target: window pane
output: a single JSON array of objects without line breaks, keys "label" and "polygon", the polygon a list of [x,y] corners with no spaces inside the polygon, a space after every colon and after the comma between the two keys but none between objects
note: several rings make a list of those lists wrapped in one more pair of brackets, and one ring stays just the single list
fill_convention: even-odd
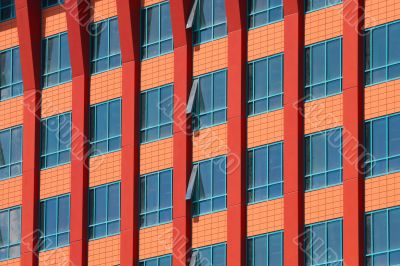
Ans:
[{"label": "window pane", "polygon": [[0,54],[0,86],[4,86],[10,84],[11,82],[11,64],[12,66],[11,57],[11,52],[9,51],[1,53]]},{"label": "window pane", "polygon": [[254,239],[254,265],[266,265],[269,253],[268,255],[267,251],[267,244],[268,240],[267,237],[258,237]]},{"label": "window pane", "polygon": [[172,178],[171,171],[163,171],[165,172],[161,172],[159,177],[160,179],[160,208],[167,208],[172,206]]},{"label": "window pane", "polygon": [[4,132],[0,132],[0,166],[1,166],[9,164],[10,160],[10,135],[9,131],[2,131]]},{"label": "window pane", "polygon": [[282,72],[282,56],[278,56],[280,57],[275,57],[269,60],[269,66],[268,64],[269,74],[268,78],[269,82],[269,95],[274,95],[280,93],[282,93],[282,79],[283,81]]},{"label": "window pane", "polygon": [[400,44],[400,23],[398,22],[389,26],[388,33],[389,41],[389,45],[388,58],[389,58],[388,62],[389,64],[397,62],[400,62],[400,48],[399,50]]},{"label": "window pane", "polygon": [[219,195],[224,195],[226,192],[226,163],[225,158],[219,158],[214,160],[213,165],[213,194],[214,196]]},{"label": "window pane", "polygon": [[200,24],[200,28],[203,28],[212,25],[212,12],[211,14],[212,6],[212,0],[201,0],[199,1],[200,5],[199,14]]},{"label": "window pane", "polygon": [[390,238],[389,243],[389,247],[391,250],[398,249],[400,248],[400,229],[399,231],[400,223],[400,210],[398,207],[397,209],[391,210],[389,213],[389,236]]},{"label": "window pane", "polygon": [[337,168],[341,168],[341,130],[332,130],[328,132],[327,133],[327,156],[328,170],[337,169]]},{"label": "window pane", "polygon": [[385,119],[380,119],[373,122],[373,151],[373,156],[377,159],[383,158],[385,157],[387,153],[386,146],[386,128],[387,124]]},{"label": "window pane", "polygon": [[388,142],[389,152],[389,156],[400,155],[400,115],[396,115],[389,118],[389,133],[388,131],[389,137]]},{"label": "window pane", "polygon": [[271,145],[268,151],[268,181],[269,183],[273,183],[278,182],[282,180],[282,157],[281,144]]},{"label": "window pane", "polygon": [[[20,208],[18,208],[10,210],[10,244],[15,244],[20,242],[21,238],[21,213]],[[1,223],[1,219],[0,217],[0,221]]]},{"label": "window pane", "polygon": [[8,237],[9,231],[8,233],[9,225],[9,216],[8,211],[2,211],[4,212],[0,212],[0,246],[3,246],[8,244]]},{"label": "window pane", "polygon": [[109,103],[109,137],[112,137],[121,135],[121,111],[120,100],[116,100],[118,101],[113,101]]},{"label": "window pane", "polygon": [[327,224],[328,243],[328,256],[327,260],[331,262],[337,261],[342,259],[342,241],[341,222],[339,221],[334,221],[336,222],[331,222]]},{"label": "window pane", "polygon": [[320,44],[312,47],[312,83],[314,84],[325,81],[325,44]]},{"label": "window pane", "polygon": [[212,195],[211,187],[212,177],[211,170],[212,164],[211,166],[211,161],[205,161],[207,162],[202,162],[199,166],[199,195],[200,195],[199,199],[203,199],[210,198]]},{"label": "window pane", "polygon": [[312,171],[313,173],[317,173],[325,171],[325,160],[326,162],[325,155],[325,138],[324,134],[318,134],[311,137],[311,148],[312,158],[311,156],[312,164]]},{"label": "window pane", "polygon": [[224,108],[226,105],[226,95],[225,91],[226,83],[226,79],[225,72],[219,72],[213,75],[214,89],[214,109]]},{"label": "window pane", "polygon": [[59,66],[59,48],[60,50],[59,37],[57,36],[55,37],[49,38],[47,41],[47,56],[45,64],[46,68],[45,74],[46,73],[53,72],[58,70]]},{"label": "window pane", "polygon": [[70,209],[70,197],[68,196],[62,196],[64,197],[60,197],[58,201],[58,231],[60,232],[64,232],[69,231]]},{"label": "window pane", "polygon": [[381,27],[376,29],[372,31],[373,51],[373,66],[374,68],[378,67],[383,66],[386,64],[386,31],[385,27]]},{"label": "window pane", "polygon": [[95,189],[95,218],[94,223],[98,223],[105,222],[107,217],[106,215],[107,207],[107,188],[105,187],[100,187]]},{"label": "window pane", "polygon": [[387,250],[387,244],[388,240],[387,231],[387,216],[385,212],[379,212],[373,215],[373,231],[374,247],[373,252],[378,252]]},{"label": "window pane", "polygon": [[254,82],[255,86],[255,90],[254,95],[255,99],[260,99],[258,98],[266,97],[268,92],[267,89],[267,75],[266,77],[267,69],[267,62],[265,59],[254,64],[254,78],[255,78]]},{"label": "window pane", "polygon": [[213,248],[213,258],[212,265],[215,266],[224,266],[226,265],[225,260],[226,260],[225,249],[225,245],[218,245]]},{"label": "window pane", "polygon": [[96,107],[96,132],[95,137],[96,135],[96,140],[101,140],[106,139],[108,134],[107,135],[108,129],[107,131],[108,112],[108,108],[107,104],[102,104],[97,106]]},{"label": "window pane", "polygon": [[46,235],[54,234],[57,233],[57,200],[55,199],[51,199],[53,200],[47,200],[45,204],[45,231]]},{"label": "window pane", "polygon": [[214,24],[224,23],[226,21],[225,10],[225,1],[223,0],[214,0]]},{"label": "window pane", "polygon": [[157,210],[158,206],[158,185],[159,187],[158,180],[158,176],[157,174],[147,175],[147,180],[146,187],[147,191],[146,192],[147,197],[146,200],[146,208],[147,212]]},{"label": "window pane", "polygon": [[119,219],[120,217],[120,189],[119,184],[113,184],[108,187],[108,220],[112,220]]},{"label": "window pane", "polygon": [[254,186],[259,186],[268,184],[267,183],[267,154],[268,150],[266,149],[258,149],[254,151],[254,170],[255,174],[254,179]]},{"label": "window pane", "polygon": [[109,23],[110,33],[110,55],[116,54],[120,53],[120,40],[118,24],[118,19],[114,18],[115,19],[110,19]]},{"label": "window pane", "polygon": [[212,82],[211,77],[212,76],[208,75],[207,76],[200,78],[199,88],[199,92],[200,96],[199,95],[200,103],[200,113],[211,111],[212,105],[211,98],[212,100]]},{"label": "window pane", "polygon": [[326,50],[327,56],[327,78],[328,80],[340,77],[341,75],[341,45],[341,41],[337,39],[338,40],[331,41],[327,43],[327,52]]},{"label": "window pane", "polygon": [[278,266],[282,265],[282,256],[283,258],[282,249],[282,236],[279,232],[279,234],[273,234],[269,236],[269,251],[268,249],[269,264],[267,265],[274,265]]},{"label": "window pane", "polygon": [[161,39],[165,39],[173,37],[172,36],[172,29],[170,15],[170,6],[168,2],[167,4],[165,4],[161,5],[161,11],[160,9],[161,15],[161,24],[160,22],[161,28]]},{"label": "window pane", "polygon": [[147,35],[147,39],[149,43],[157,41],[159,38],[159,6],[154,6],[156,7],[149,8],[147,12],[147,26],[148,24],[147,30],[148,28]]}]

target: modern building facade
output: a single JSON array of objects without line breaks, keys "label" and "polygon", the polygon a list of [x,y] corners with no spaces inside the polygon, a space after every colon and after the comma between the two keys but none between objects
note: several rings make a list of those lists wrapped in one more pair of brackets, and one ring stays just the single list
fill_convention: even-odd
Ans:
[{"label": "modern building facade", "polygon": [[373,266],[400,265],[400,1],[390,0],[67,0],[0,0],[0,265],[51,265],[162,266],[179,265],[320,266],[324,265]]}]

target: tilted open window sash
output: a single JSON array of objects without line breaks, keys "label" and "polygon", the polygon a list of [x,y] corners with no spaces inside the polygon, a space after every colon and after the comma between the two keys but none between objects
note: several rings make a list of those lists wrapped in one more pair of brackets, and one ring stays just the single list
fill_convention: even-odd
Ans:
[{"label": "tilted open window sash", "polygon": [[199,85],[199,79],[194,79],[192,85],[188,101],[187,105],[186,114],[191,114],[193,112],[194,104],[195,99],[196,95]]},{"label": "tilted open window sash", "polygon": [[200,0],[195,0],[194,2],[189,16],[188,19],[186,26],[186,29],[189,29],[193,27],[195,17],[198,5],[198,1]]},{"label": "tilted open window sash", "polygon": [[187,189],[186,196],[186,200],[190,200],[192,199],[195,182],[198,175],[198,171],[199,165],[197,164],[193,166],[190,177]]},{"label": "tilted open window sash", "polygon": [[197,261],[197,258],[199,253],[196,249],[196,251],[193,251],[192,254],[190,261],[189,266],[195,266]]}]

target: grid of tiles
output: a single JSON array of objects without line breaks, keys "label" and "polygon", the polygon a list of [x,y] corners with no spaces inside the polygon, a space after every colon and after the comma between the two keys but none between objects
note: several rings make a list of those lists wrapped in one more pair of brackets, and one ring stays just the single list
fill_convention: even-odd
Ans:
[{"label": "grid of tiles", "polygon": [[211,245],[218,243],[225,242],[227,239],[227,211],[219,212],[193,218],[192,221],[192,247],[194,248]]},{"label": "grid of tiles", "polygon": [[193,76],[195,77],[207,73],[213,72],[227,67],[228,61],[228,43],[227,38],[223,38],[218,40],[199,45],[193,47]]},{"label": "grid of tiles", "polygon": [[14,20],[10,20],[2,23],[0,23],[0,50],[5,50],[9,48],[19,45],[18,32],[15,18]]},{"label": "grid of tiles", "polygon": [[21,96],[19,97],[13,98],[6,101],[1,101],[0,104],[0,129],[4,129],[18,125],[22,124],[23,120],[23,97]]},{"label": "grid of tiles", "polygon": [[108,237],[96,240],[89,241],[88,252],[88,266],[111,265],[118,265],[120,260],[120,235],[115,235],[117,236]]},{"label": "grid of tiles", "polygon": [[400,112],[400,105],[398,104],[400,101],[400,80],[396,80],[376,85],[369,87],[365,88],[365,120]]},{"label": "grid of tiles", "polygon": [[121,161],[122,159],[121,154],[121,150],[116,152],[108,153],[103,155],[90,158],[89,181],[89,186],[92,187],[114,182],[121,179]]},{"label": "grid of tiles", "polygon": [[42,33],[43,37],[47,37],[58,33],[67,31],[66,13],[63,7],[59,5],[49,8],[43,10],[42,15]]},{"label": "grid of tiles", "polygon": [[121,67],[116,69],[91,76],[90,87],[90,103],[91,105],[117,98],[122,96],[122,71]]},{"label": "grid of tiles", "polygon": [[215,157],[221,155],[226,154],[228,150],[227,143],[227,124],[223,124],[217,126],[208,128],[198,131],[194,133],[192,138],[193,144],[193,161],[198,161],[206,159]]},{"label": "grid of tiles", "polygon": [[141,70],[140,77],[141,85],[140,87],[142,91],[145,90],[161,86],[167,84],[172,83],[174,79],[174,57],[173,53],[172,53],[146,60],[141,62]]},{"label": "grid of tiles", "polygon": [[247,210],[247,236],[253,236],[270,232],[282,230],[284,227],[283,197],[278,199],[272,200],[250,205],[248,205]]},{"label": "grid of tiles", "polygon": [[141,144],[140,151],[140,175],[141,175],[161,170],[166,169],[173,167],[173,138],[169,138],[163,140],[142,145]]},{"label": "grid of tiles", "polygon": [[248,118],[248,129],[247,138],[248,148],[251,148],[283,140],[283,123],[284,125],[283,116],[283,110],[277,110],[277,111],[265,113],[265,114],[254,116]]},{"label": "grid of tiles", "polygon": [[67,83],[63,84],[46,89],[42,91],[42,100],[41,117],[43,118],[52,116],[58,114],[64,113],[72,110],[72,82]]},{"label": "grid of tiles", "polygon": [[71,164],[66,164],[61,166],[51,168],[41,171],[40,176],[40,199],[44,199],[64,194],[70,192],[71,180]]},{"label": "grid of tiles", "polygon": [[139,259],[141,260],[150,258],[164,255],[172,253],[172,238],[173,228],[171,222],[170,224],[166,224],[158,226],[146,228],[139,231]]}]

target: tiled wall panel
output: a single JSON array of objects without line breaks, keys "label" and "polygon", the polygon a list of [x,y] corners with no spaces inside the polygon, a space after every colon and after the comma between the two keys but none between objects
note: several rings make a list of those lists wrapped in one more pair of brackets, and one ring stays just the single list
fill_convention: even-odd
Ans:
[{"label": "tiled wall panel", "polygon": [[111,266],[118,265],[120,260],[120,236],[116,235],[95,240],[89,240],[88,249],[88,266]]},{"label": "tiled wall panel", "polygon": [[400,80],[396,80],[376,85],[365,88],[365,118],[366,120],[395,113],[400,112]]},{"label": "tiled wall panel", "polygon": [[121,179],[121,150],[116,152],[108,153],[103,155],[97,156],[90,158],[89,181],[89,186],[92,187],[101,185],[117,181]]},{"label": "tiled wall panel", "polygon": [[164,255],[172,253],[172,237],[173,229],[172,224],[165,224],[161,225],[147,228],[139,230],[139,259],[141,260],[145,259]]},{"label": "tiled wall panel", "polygon": [[19,125],[22,125],[23,121],[23,98],[22,96],[3,101],[0,102],[0,129],[4,129]]},{"label": "tiled wall panel", "polygon": [[40,199],[44,199],[64,194],[69,193],[71,189],[71,167],[70,163],[65,165],[59,166],[47,169],[41,171],[40,176]]},{"label": "tiled wall panel", "polygon": [[400,2],[396,0],[365,0],[365,28],[373,27],[382,24],[386,23],[400,19]]},{"label": "tiled wall panel", "polygon": [[227,67],[228,59],[227,54],[228,56],[228,43],[227,38],[223,38],[214,41],[194,46],[193,49],[193,76],[195,77],[204,74],[212,72],[218,70],[223,69]]},{"label": "tiled wall panel", "polygon": [[278,231],[283,229],[284,223],[283,217],[284,213],[283,204],[283,198],[272,200],[254,204],[248,205],[247,210],[247,236],[253,236],[270,232]]},{"label": "tiled wall panel", "polygon": [[211,158],[216,157],[220,155],[227,154],[228,150],[227,143],[227,124],[223,124],[217,126],[204,129],[193,133],[192,142],[193,140],[193,160],[194,162]]},{"label": "tiled wall panel", "polygon": [[64,248],[60,248],[39,253],[39,265],[48,266],[68,266],[70,262],[69,255],[69,247],[62,247]]},{"label": "tiled wall panel", "polygon": [[0,51],[3,50],[13,47],[18,46],[19,43],[18,34],[16,22],[16,19],[12,19],[14,20],[10,20],[0,23]]},{"label": "tiled wall panel", "polygon": [[366,179],[365,188],[365,208],[366,212],[387,208],[400,205],[400,173],[395,173],[389,175],[372,178]]},{"label": "tiled wall panel", "polygon": [[277,111],[269,112],[264,114],[248,117],[248,134],[247,136],[248,148],[251,148],[283,140],[283,110],[275,110]]},{"label": "tiled wall panel", "polygon": [[227,241],[227,211],[222,211],[224,212],[219,212],[201,216],[192,219],[192,247],[195,248],[211,245]]},{"label": "tiled wall panel", "polygon": [[173,167],[173,139],[171,138],[166,139],[141,145],[140,150],[140,173],[141,175]]},{"label": "tiled wall panel", "polygon": [[174,77],[174,59],[173,52],[169,54],[163,55],[155,58],[149,59],[142,61],[141,66],[141,91],[145,90],[158,87],[166,84],[173,83]]},{"label": "tiled wall panel", "polygon": [[72,83],[70,82],[42,90],[42,107],[41,114],[42,118],[43,118],[70,111],[72,110]]},{"label": "tiled wall panel", "polygon": [[0,189],[1,193],[0,202],[0,210],[3,209],[20,205],[22,204],[22,176],[12,178],[0,181]]},{"label": "tiled wall panel", "polygon": [[90,89],[90,103],[91,105],[103,102],[120,97],[121,97],[122,93],[122,68],[118,68],[112,70],[93,75],[91,76]]},{"label": "tiled wall panel", "polygon": [[47,37],[56,34],[67,31],[66,13],[64,9],[61,5],[59,5],[52,7],[44,9],[43,8],[42,17],[42,33],[43,37]]},{"label": "tiled wall panel", "polygon": [[258,59],[276,54],[283,52],[283,48],[284,44],[283,38],[284,34],[283,31],[284,21],[279,22],[265,26],[248,30],[248,57],[247,59],[249,62]]},{"label": "tiled wall panel", "polygon": [[93,19],[95,22],[103,20],[112,17],[117,16],[117,10],[116,1],[118,0],[93,0],[93,8],[94,10],[93,15]]}]

